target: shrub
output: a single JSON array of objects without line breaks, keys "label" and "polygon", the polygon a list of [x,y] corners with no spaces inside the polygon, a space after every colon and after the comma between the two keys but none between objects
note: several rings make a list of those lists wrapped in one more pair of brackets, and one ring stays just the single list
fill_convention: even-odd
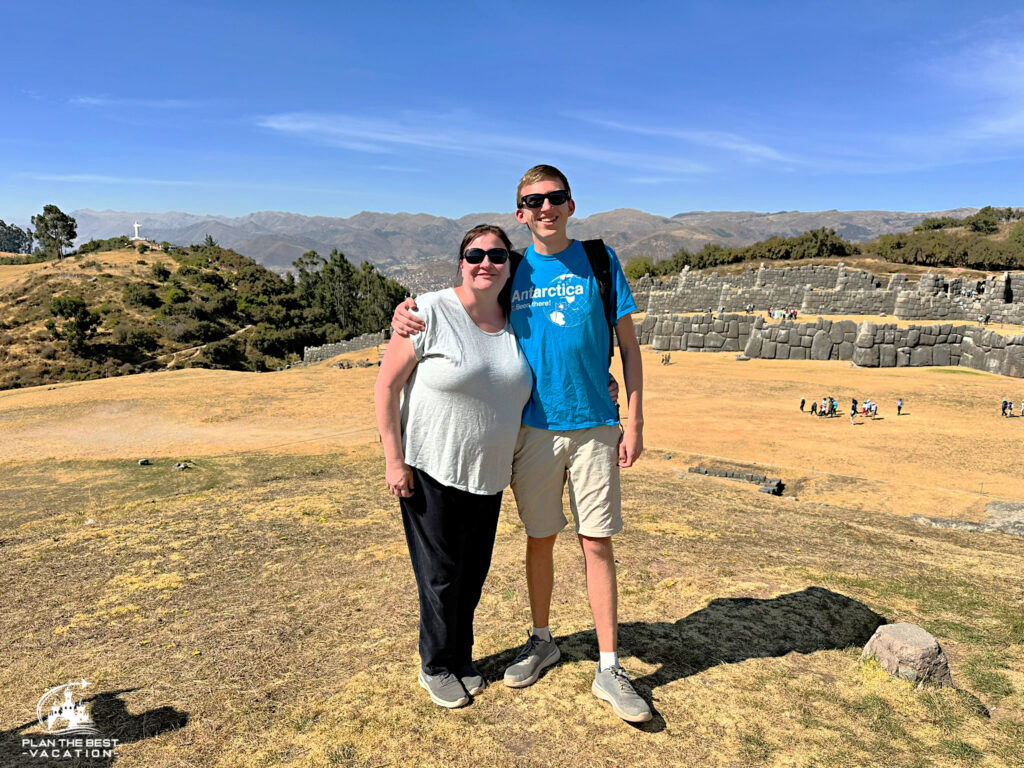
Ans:
[{"label": "shrub", "polygon": [[187,343],[198,343],[211,341],[224,336],[223,330],[213,322],[195,320],[191,318],[180,316],[176,316],[165,321],[164,330],[167,336],[176,342]]},{"label": "shrub", "polygon": [[151,308],[152,309],[158,307],[162,303],[160,298],[151,287],[141,283],[131,283],[125,286],[123,294],[125,302],[132,306]]},{"label": "shrub", "polygon": [[171,271],[161,262],[157,262],[152,265],[151,270],[153,277],[160,281],[165,281],[170,277]]},{"label": "shrub", "polygon": [[185,291],[178,287],[174,286],[165,290],[161,296],[162,302],[166,305],[170,305],[183,303],[189,300],[189,296]]},{"label": "shrub", "polygon": [[134,326],[122,323],[116,326],[113,331],[113,336],[115,343],[128,346],[147,351],[151,351],[159,347],[159,338],[156,332],[148,328]]}]

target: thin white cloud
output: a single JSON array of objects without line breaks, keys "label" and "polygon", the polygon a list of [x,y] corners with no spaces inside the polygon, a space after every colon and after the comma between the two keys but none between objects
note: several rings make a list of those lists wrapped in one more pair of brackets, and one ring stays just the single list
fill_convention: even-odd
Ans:
[{"label": "thin white cloud", "polygon": [[562,142],[524,137],[524,132],[486,126],[480,118],[472,119],[464,115],[458,120],[446,116],[410,115],[402,119],[368,118],[345,114],[285,113],[260,117],[255,121],[259,127],[284,135],[350,150],[372,154],[393,154],[412,149],[463,155],[480,154],[521,160],[522,156],[572,157],[615,166],[680,174],[704,173],[710,170],[705,164],[670,155],[615,150],[582,142]]},{"label": "thin white cloud", "polygon": [[633,134],[671,138],[699,146],[722,150],[732,153],[747,161],[764,161],[793,162],[792,158],[769,146],[755,142],[733,133],[718,131],[696,131],[667,128],[650,124],[630,124],[617,121],[574,114],[568,116],[591,124]]},{"label": "thin white cloud", "polygon": [[188,109],[199,108],[210,103],[206,101],[186,99],[173,99],[169,98],[159,99],[120,98],[101,96],[80,96],[69,99],[68,103],[80,106],[108,106],[134,108],[161,109]]}]

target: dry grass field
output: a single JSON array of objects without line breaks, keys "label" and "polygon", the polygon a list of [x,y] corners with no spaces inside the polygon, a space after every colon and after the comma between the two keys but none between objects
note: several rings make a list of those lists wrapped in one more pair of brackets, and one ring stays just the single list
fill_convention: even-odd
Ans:
[{"label": "dry grass field", "polygon": [[[565,535],[557,546],[553,625],[564,659],[532,687],[514,692],[495,682],[467,708],[451,712],[434,707],[416,683],[416,597],[396,503],[386,492],[372,413],[373,368],[341,370],[326,364],[265,374],[188,370],[0,392],[0,583],[9,598],[0,617],[0,766],[47,765],[20,755],[21,738],[36,733],[35,702],[50,687],[83,677],[93,683],[93,714],[104,735],[122,739],[114,763],[127,766],[545,766],[556,762],[582,766],[1024,766],[1024,540],[924,527],[905,519],[913,513],[981,520],[988,500],[1024,500],[1024,418],[1000,419],[999,400],[1024,398],[1024,382],[958,369],[857,369],[846,363],[738,361],[733,354],[674,354],[666,367],[646,349],[646,454],[624,477],[625,530],[618,538],[622,661],[657,714],[640,729],[622,723],[589,692],[596,653],[577,544]],[[492,682],[516,653],[529,622],[522,562],[524,536],[510,497],[505,500],[490,577],[477,616],[477,657]],[[869,628],[880,619],[918,623],[937,636],[950,658],[957,690],[916,689],[858,658]],[[879,402],[878,420],[818,419],[798,411],[799,400],[826,395]],[[689,474],[686,467],[700,464],[757,469],[784,478],[787,492],[778,499],[736,482]]]}]

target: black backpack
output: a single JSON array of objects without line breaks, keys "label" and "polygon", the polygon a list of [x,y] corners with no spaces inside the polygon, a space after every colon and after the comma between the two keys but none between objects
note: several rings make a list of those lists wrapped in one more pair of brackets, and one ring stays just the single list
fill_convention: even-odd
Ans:
[{"label": "black backpack", "polygon": [[[597,282],[607,324],[609,329],[609,365],[614,355],[614,346],[615,308],[613,304],[613,289],[610,259],[607,249],[602,239],[590,239],[582,242],[586,254],[592,271]],[[513,251],[511,255],[512,268],[510,277],[507,285],[509,290],[516,269],[523,258],[521,253]]]}]

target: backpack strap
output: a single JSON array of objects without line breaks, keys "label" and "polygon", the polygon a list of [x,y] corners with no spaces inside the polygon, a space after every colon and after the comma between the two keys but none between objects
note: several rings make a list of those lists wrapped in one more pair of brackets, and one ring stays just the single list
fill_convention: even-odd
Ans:
[{"label": "backpack strap", "polygon": [[606,246],[602,239],[592,239],[581,242],[585,251],[591,268],[597,282],[609,331],[609,364],[614,355],[614,328],[616,324],[615,311],[613,304],[613,289],[610,259]]}]

